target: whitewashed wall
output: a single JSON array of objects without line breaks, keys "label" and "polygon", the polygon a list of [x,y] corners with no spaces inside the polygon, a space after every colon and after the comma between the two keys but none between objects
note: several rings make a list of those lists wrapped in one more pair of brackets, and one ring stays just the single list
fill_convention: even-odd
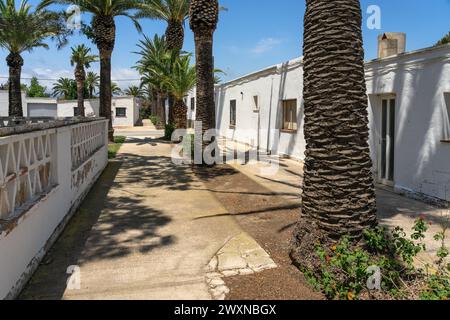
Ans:
[{"label": "whitewashed wall", "polygon": [[[0,90],[0,117],[5,117],[9,116],[8,112],[9,112],[8,90]],[[24,116],[27,116],[26,100],[26,96],[24,92],[22,94],[22,98],[23,110]]]},{"label": "whitewashed wall", "polygon": [[[131,97],[114,97],[112,103],[112,108],[113,126],[134,126],[137,121],[139,116],[139,112],[135,113],[135,107],[136,103],[135,98]],[[126,108],[126,117],[116,117],[116,108]]]},{"label": "whitewashed wall", "polygon": [[[134,126],[139,119],[139,114],[140,106],[139,101],[133,97],[126,96],[124,97],[113,97],[112,102],[112,108],[113,126],[117,127],[124,126]],[[59,100],[52,98],[24,98],[24,110],[27,110],[27,104],[35,106],[40,104],[45,105],[50,104],[57,104],[57,117],[65,118],[66,117],[74,117],[74,110],[77,106],[77,100]],[[85,107],[85,112],[87,117],[99,117],[100,114],[99,109],[99,99],[87,99],[84,101]],[[116,117],[116,107],[121,107],[126,108],[126,117]],[[6,94],[6,100],[7,98],[7,92]]]},{"label": "whitewashed wall", "polygon": [[[441,47],[426,49],[366,63],[366,73],[369,101],[370,143],[375,175],[378,164],[378,149],[380,126],[379,111],[382,94],[395,94],[397,101],[396,112],[395,185],[396,189],[436,198],[450,200],[450,143],[441,142],[444,137],[444,132],[450,132],[449,117],[447,113],[450,91],[450,45]],[[221,85],[216,87],[216,122],[221,135],[240,142],[258,145],[258,135],[256,131],[260,122],[259,146],[261,150],[268,150],[274,154],[287,155],[300,160],[304,159],[305,143],[303,133],[303,75],[301,59],[296,59],[284,64],[277,65]],[[274,132],[282,127],[282,113],[281,100],[297,99],[297,114],[298,131],[294,133]],[[230,100],[237,100],[237,123],[235,129],[230,129]],[[260,100],[260,113],[253,112],[252,99],[253,95],[258,95]],[[194,119],[196,117],[188,112],[188,118]],[[193,97],[192,92],[187,99]]]},{"label": "whitewashed wall", "polygon": [[[34,131],[15,135],[0,137],[0,299],[14,298],[20,291],[42,259],[86,194],[102,172],[108,162],[107,141],[107,123],[104,119],[85,123],[68,125],[61,127]],[[12,157],[21,147],[26,154],[22,154],[21,166],[10,165],[19,160]],[[19,192],[14,192],[16,185],[20,185]],[[38,157],[28,154],[36,152]],[[10,166],[5,166],[8,158]]]},{"label": "whitewashed wall", "polygon": [[[74,110],[77,106],[77,101],[75,100],[71,100],[63,101],[65,100],[62,100],[58,101],[58,117],[73,117],[74,115]],[[84,101],[85,111],[85,115],[88,117],[97,117],[100,115],[99,110],[99,100],[97,99],[88,99]]]},{"label": "whitewashed wall", "polygon": [[411,191],[433,197],[450,201],[450,143],[442,142],[445,138],[444,133],[449,124],[445,94],[450,92],[450,46],[414,52],[396,57],[373,61],[366,64],[366,79],[369,98],[370,130],[370,142],[375,172],[378,166],[378,147],[380,139],[381,122],[380,118],[381,98],[387,94],[392,94],[396,100],[395,160],[394,181],[395,187],[401,191]]}]

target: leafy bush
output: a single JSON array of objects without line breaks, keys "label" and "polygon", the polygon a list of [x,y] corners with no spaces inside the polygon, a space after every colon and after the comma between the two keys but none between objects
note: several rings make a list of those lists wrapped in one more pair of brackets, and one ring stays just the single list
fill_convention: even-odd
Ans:
[{"label": "leafy bush", "polygon": [[[441,247],[437,252],[439,271],[434,275],[424,274],[422,270],[416,269],[413,264],[414,258],[426,248],[423,242],[428,226],[423,216],[415,221],[411,236],[407,237],[405,231],[399,227],[390,232],[385,228],[379,227],[364,231],[364,242],[355,245],[349,237],[344,237],[336,244],[329,248],[317,244],[315,253],[321,264],[319,272],[310,270],[302,270],[312,285],[318,290],[322,292],[330,299],[337,299],[354,300],[369,292],[367,285],[368,279],[375,274],[369,271],[374,265],[381,270],[381,290],[384,294],[384,298],[418,298],[432,300],[450,299],[450,265],[445,265],[445,260],[449,255],[449,251],[445,246],[445,229],[433,238],[441,243]],[[409,283],[413,285],[424,281],[424,288],[417,292],[412,293],[407,284]]]},{"label": "leafy bush", "polygon": [[161,126],[162,123],[161,122],[160,118],[157,116],[152,115],[152,116],[149,117],[150,120],[153,124],[154,125],[157,127]]},{"label": "leafy bush", "polygon": [[110,143],[108,146],[108,157],[109,159],[113,159],[116,158],[117,153],[122,145],[126,141],[126,137],[122,136],[116,136],[118,137],[114,137],[114,143]]},{"label": "leafy bush", "polygon": [[172,135],[175,130],[176,130],[176,126],[173,124],[168,124],[166,125],[165,126],[165,130],[164,139],[170,141],[172,139]]}]

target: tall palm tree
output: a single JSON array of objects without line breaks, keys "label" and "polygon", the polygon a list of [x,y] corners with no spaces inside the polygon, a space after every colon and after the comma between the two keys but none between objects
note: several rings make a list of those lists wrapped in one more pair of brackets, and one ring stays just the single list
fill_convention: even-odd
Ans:
[{"label": "tall palm tree", "polygon": [[59,78],[55,84],[53,86],[52,91],[52,95],[56,97],[63,97],[64,100],[73,100],[77,98],[77,83],[75,80],[67,78]]},{"label": "tall palm tree", "polygon": [[165,82],[170,92],[173,96],[175,100],[174,103],[174,124],[176,128],[186,128],[187,124],[187,107],[184,101],[184,97],[192,90],[196,83],[196,68],[190,64],[190,58],[189,54],[184,56],[178,56],[174,64],[173,72],[165,78]]},{"label": "tall palm tree", "polygon": [[32,11],[32,6],[28,4],[27,0],[22,0],[17,8],[15,0],[0,0],[0,46],[10,52],[6,59],[9,70],[8,90],[9,92],[9,115],[14,116],[23,117],[21,93],[21,72],[24,61],[21,55],[24,52],[31,51],[35,48],[39,47],[48,48],[48,46],[44,41],[49,38],[58,40],[58,47],[65,44],[68,32],[65,26],[65,21],[62,14],[48,11],[38,6]]},{"label": "tall palm tree", "polygon": [[307,7],[304,22],[304,91],[305,119],[304,132],[306,143],[302,205],[302,220],[309,223],[300,223],[295,235],[297,247],[294,251],[294,256],[304,251],[305,239],[311,236],[311,226],[329,239],[335,240],[345,235],[360,238],[364,229],[369,228],[376,223],[376,202],[372,172],[372,165],[368,142],[368,106],[364,73],[364,54],[361,28],[362,20],[361,9],[359,0],[306,0]]},{"label": "tall palm tree", "polygon": [[100,78],[98,74],[94,72],[88,72],[85,80],[86,86],[88,90],[88,95],[89,99],[93,99],[94,98],[94,94],[99,86],[100,82]]},{"label": "tall palm tree", "polygon": [[[218,24],[219,14],[219,5],[217,0],[191,0],[189,13],[190,17],[190,27],[194,33],[195,39],[196,60],[197,80],[197,121],[202,121],[202,129],[203,133],[207,130],[215,128],[214,76],[213,41],[213,36]],[[196,144],[202,143],[204,147],[207,142],[203,141],[203,137],[195,137]]]},{"label": "tall palm tree", "polygon": [[121,94],[123,93],[122,90],[117,83],[113,82],[111,84],[111,90],[112,96],[122,95]]},{"label": "tall palm tree", "polygon": [[131,86],[130,86],[125,90],[125,94],[129,96],[136,97],[142,97],[144,94],[144,90],[138,86],[133,85]]},{"label": "tall palm tree", "polygon": [[78,105],[77,112],[78,112],[77,116],[85,117],[84,98],[85,83],[86,77],[86,73],[85,68],[90,68],[91,63],[98,61],[98,56],[90,54],[91,49],[82,44],[72,48],[71,65],[74,66],[75,64],[75,77],[77,84],[77,101],[78,99],[77,107]]},{"label": "tall palm tree", "polygon": [[135,17],[131,15],[131,11],[140,8],[142,3],[141,0],[44,0],[44,5],[49,5],[54,3],[63,4],[73,4],[78,5],[83,12],[87,12],[93,14],[91,25],[85,28],[87,35],[91,37],[98,48],[100,57],[100,115],[109,119],[109,139],[113,142],[114,131],[112,126],[111,109],[112,104],[111,63],[111,58],[115,44],[116,34],[116,29],[115,18],[119,16],[129,17],[134,23],[137,29],[142,31]]},{"label": "tall palm tree", "polygon": [[168,46],[164,36],[162,37],[155,35],[153,39],[151,39],[145,36],[137,45],[140,50],[136,54],[140,55],[140,58],[135,67],[135,69],[142,75],[141,86],[146,86],[151,88],[153,99],[154,107],[156,114],[161,120],[165,124],[166,115],[165,110],[166,87],[164,81],[164,79],[168,72],[166,65],[168,53]]},{"label": "tall palm tree", "polygon": [[179,51],[182,49],[184,41],[184,23],[188,16],[189,12],[189,6],[190,0],[143,0],[143,7],[137,15],[137,17],[143,17],[165,21],[168,23],[165,34],[169,50],[175,50]]}]

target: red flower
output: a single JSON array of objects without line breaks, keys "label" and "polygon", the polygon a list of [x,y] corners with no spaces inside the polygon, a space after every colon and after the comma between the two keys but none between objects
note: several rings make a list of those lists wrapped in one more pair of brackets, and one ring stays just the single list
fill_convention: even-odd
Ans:
[{"label": "red flower", "polygon": [[331,261],[331,257],[327,255],[326,257],[326,261],[329,262]]}]

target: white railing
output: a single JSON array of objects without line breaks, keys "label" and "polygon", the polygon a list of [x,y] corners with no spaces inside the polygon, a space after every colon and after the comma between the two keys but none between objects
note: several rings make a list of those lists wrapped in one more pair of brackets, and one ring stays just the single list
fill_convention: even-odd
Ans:
[{"label": "white railing", "polygon": [[23,207],[28,205],[37,199],[41,195],[47,192],[53,185],[52,168],[55,164],[53,147],[55,142],[56,129],[48,129],[50,130],[39,131],[8,137],[4,137],[0,138],[0,220],[6,220],[16,215],[15,213],[20,212]]},{"label": "white railing", "polygon": [[85,163],[93,154],[105,145],[105,126],[103,122],[93,122],[91,123],[84,123],[76,125],[71,128],[71,143],[72,165],[72,170],[75,170]]},{"label": "white railing", "polygon": [[0,127],[0,299],[16,297],[46,253],[61,232],[108,163],[108,150],[107,146],[108,120],[98,119],[58,119],[50,122],[30,123],[9,127]]}]

